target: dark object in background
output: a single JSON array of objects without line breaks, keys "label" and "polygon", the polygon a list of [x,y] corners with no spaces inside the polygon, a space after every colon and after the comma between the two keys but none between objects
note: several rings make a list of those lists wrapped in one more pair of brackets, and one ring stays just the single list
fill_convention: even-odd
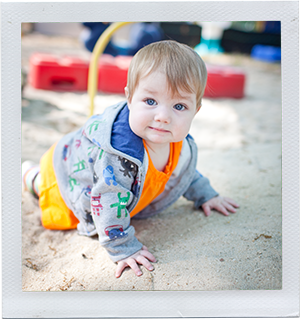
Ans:
[{"label": "dark object in background", "polygon": [[250,54],[254,46],[258,44],[269,46],[277,47],[281,48],[281,29],[279,21],[268,21],[264,23],[263,28],[260,32],[241,30],[233,28],[228,29],[224,31],[223,36],[221,41],[221,45],[225,52],[237,52]]},{"label": "dark object in background", "polygon": [[[128,56],[132,56],[140,49],[148,44],[162,40],[164,37],[163,31],[161,29],[158,23],[137,23],[133,24],[129,35],[128,44],[122,46],[117,44],[111,41],[110,40],[103,53],[109,54],[113,56],[122,55]],[[89,29],[89,33],[85,33],[82,39],[86,48],[91,52],[92,52],[96,43],[101,35],[107,28],[111,23],[105,23],[97,22],[95,23],[83,23],[83,25]]]},{"label": "dark object in background", "polygon": [[201,27],[195,24],[188,23],[184,22],[161,22],[160,25],[165,35],[165,39],[178,41],[178,42],[186,44],[192,47],[194,47],[200,43],[201,35]]},{"label": "dark object in background", "polygon": [[[82,23],[89,31],[89,33],[85,33],[82,37],[82,41],[83,41],[85,46],[88,51],[92,52],[95,45],[98,39],[105,30],[109,27],[110,23],[95,22],[91,22],[89,23]],[[103,53],[111,54],[111,55],[115,56],[117,55],[117,51],[114,47],[110,41],[107,45]]]}]

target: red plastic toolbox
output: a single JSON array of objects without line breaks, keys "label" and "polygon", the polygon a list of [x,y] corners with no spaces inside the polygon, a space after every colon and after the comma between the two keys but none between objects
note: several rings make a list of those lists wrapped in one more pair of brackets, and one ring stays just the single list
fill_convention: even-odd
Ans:
[{"label": "red plastic toolbox", "polygon": [[124,89],[127,83],[127,75],[130,63],[132,59],[132,56],[118,56],[114,57],[107,54],[103,54],[100,58],[98,68],[98,90],[101,91],[111,93],[124,93]]},{"label": "red plastic toolbox", "polygon": [[89,62],[76,57],[72,57],[68,56],[60,57],[53,55],[41,53],[36,53],[31,56],[30,62],[29,82],[34,88],[57,91],[87,91],[87,85]]},{"label": "red plastic toolbox", "polygon": [[[76,57],[60,57],[48,54],[40,53],[34,53],[30,59],[30,64],[29,83],[34,87],[40,89],[59,91],[87,91],[89,62]],[[227,66],[217,66],[207,65],[208,76],[207,85],[205,90],[204,97],[215,98],[240,98],[244,97],[245,75],[240,69]],[[119,93],[123,94],[127,81],[127,75],[132,56],[120,56],[114,57],[104,53],[100,58],[98,66],[98,83],[97,90],[109,93]]]},{"label": "red plastic toolbox", "polygon": [[244,98],[245,77],[245,73],[241,70],[237,68],[233,67],[225,66],[217,66],[207,65],[207,70],[208,74],[207,85],[205,90],[204,97],[215,98]]}]

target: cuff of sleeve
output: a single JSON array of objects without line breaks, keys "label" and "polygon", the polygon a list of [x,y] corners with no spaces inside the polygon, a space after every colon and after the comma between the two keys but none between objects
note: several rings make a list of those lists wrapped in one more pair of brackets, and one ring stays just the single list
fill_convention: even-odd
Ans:
[{"label": "cuff of sleeve", "polygon": [[113,262],[116,262],[128,257],[132,255],[138,251],[142,249],[143,245],[144,244],[140,243],[134,235],[134,229],[131,225],[126,236],[126,237],[122,239],[118,240],[113,240],[102,245],[107,251],[110,258]]},{"label": "cuff of sleeve", "polygon": [[188,200],[190,200],[194,201],[194,206],[197,210],[200,206],[212,198],[219,195],[211,186],[208,179],[204,177],[199,174],[198,178],[195,179],[192,183],[189,188],[184,195]]}]

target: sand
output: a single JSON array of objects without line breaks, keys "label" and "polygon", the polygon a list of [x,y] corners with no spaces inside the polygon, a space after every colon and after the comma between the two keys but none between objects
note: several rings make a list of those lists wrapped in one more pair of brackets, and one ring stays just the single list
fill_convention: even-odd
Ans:
[{"label": "sand", "polygon": [[[67,291],[122,290],[181,290],[277,290],[282,288],[282,220],[281,197],[281,65],[251,60],[248,55],[224,55],[203,57],[207,63],[239,66],[246,74],[245,99],[204,99],[202,108],[193,122],[191,133],[199,147],[197,169],[209,178],[214,188],[222,195],[235,199],[241,205],[237,212],[226,217],[215,211],[207,218],[201,210],[195,210],[192,203],[183,198],[160,214],[144,220],[131,220],[138,238],[157,258],[154,271],[149,272],[142,267],[143,275],[137,278],[129,268],[118,280],[114,275],[116,267],[98,241],[96,236],[92,238],[79,236],[76,231],[53,231],[44,229],[40,221],[40,212],[37,200],[26,191],[22,196],[22,291]],[[46,150],[63,135],[81,126],[87,119],[89,101],[87,93],[54,92],[34,89],[27,83],[23,89],[22,110],[22,162],[29,159],[37,162]],[[49,37],[33,34],[22,37],[22,68],[28,73],[30,54],[35,51],[74,55],[89,58],[89,54],[77,39],[62,37]],[[95,100],[97,114],[113,103],[124,100],[124,96],[99,93]]]}]

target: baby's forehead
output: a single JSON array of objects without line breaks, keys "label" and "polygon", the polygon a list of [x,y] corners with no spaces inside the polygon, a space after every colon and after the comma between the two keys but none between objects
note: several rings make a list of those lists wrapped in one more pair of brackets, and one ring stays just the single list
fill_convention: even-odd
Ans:
[{"label": "baby's forehead", "polygon": [[141,87],[145,90],[153,93],[161,90],[160,83],[155,80],[156,75],[163,76],[164,80],[165,79],[168,91],[168,93],[172,93],[172,97],[178,97],[180,98],[188,96],[195,94],[195,89],[190,87],[194,84],[187,86],[187,80],[174,79],[170,80],[170,78],[163,72],[157,70],[152,72],[141,77],[137,83],[137,84],[136,88]]}]

